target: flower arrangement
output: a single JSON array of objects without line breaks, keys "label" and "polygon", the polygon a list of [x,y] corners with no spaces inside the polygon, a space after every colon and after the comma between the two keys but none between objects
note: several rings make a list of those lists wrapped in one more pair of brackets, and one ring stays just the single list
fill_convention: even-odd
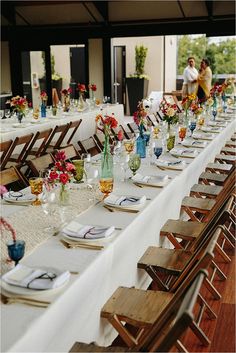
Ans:
[{"label": "flower arrangement", "polygon": [[89,84],[88,86],[89,90],[93,91],[94,93],[97,89],[97,88],[96,84]]},{"label": "flower arrangement", "polygon": [[142,130],[144,125],[147,124],[147,119],[146,121],[147,114],[146,107],[145,109],[144,104],[142,100],[141,102],[139,102],[137,107],[137,111],[135,111],[133,115],[133,119],[136,125],[138,126],[139,130]]},{"label": "flower arrangement", "polygon": [[191,106],[194,101],[196,101],[196,97],[197,98],[195,94],[190,94],[192,95],[188,95],[182,100],[181,104],[184,110],[186,115],[187,115],[187,113]]},{"label": "flower arrangement", "polygon": [[194,115],[199,115],[203,112],[203,108],[199,105],[195,103],[196,104],[192,104],[191,107],[191,111],[192,111]]},{"label": "flower arrangement", "polygon": [[63,95],[68,97],[72,92],[72,89],[70,87],[67,89],[63,89],[61,92]]},{"label": "flower arrangement", "polygon": [[49,182],[54,184],[54,183],[58,182],[62,184],[62,185],[66,185],[71,179],[74,176],[75,172],[75,167],[72,163],[66,162],[66,156],[64,151],[58,151],[55,156],[55,160],[56,160],[55,164],[52,170],[50,171],[49,176]]},{"label": "flower arrangement", "polygon": [[213,98],[211,96],[206,100],[205,104],[209,107],[213,106],[214,102]]},{"label": "flower arrangement", "polygon": [[25,111],[28,105],[26,98],[21,97],[18,95],[19,96],[12,97],[11,100],[6,102],[6,103],[10,103],[11,108],[12,106],[13,111],[18,112],[24,115],[25,115]]},{"label": "flower arrangement", "polygon": [[116,128],[118,126],[118,122],[116,118],[113,115],[111,116],[106,115],[104,118],[102,115],[103,114],[98,114],[95,119],[97,125],[97,129],[102,132],[103,132],[105,136],[109,136],[112,128]]},{"label": "flower arrangement", "polygon": [[172,123],[173,124],[178,122],[177,110],[178,112],[177,106],[176,104],[172,104],[170,103],[164,98],[160,103],[159,107],[161,111],[163,114],[163,120],[167,122],[169,127]]},{"label": "flower arrangement", "polygon": [[45,91],[41,91],[40,96],[40,97],[42,101],[43,102],[47,102],[48,97],[46,92]]},{"label": "flower arrangement", "polygon": [[81,84],[79,83],[77,87],[78,91],[83,93],[86,92],[86,88],[85,84]]}]

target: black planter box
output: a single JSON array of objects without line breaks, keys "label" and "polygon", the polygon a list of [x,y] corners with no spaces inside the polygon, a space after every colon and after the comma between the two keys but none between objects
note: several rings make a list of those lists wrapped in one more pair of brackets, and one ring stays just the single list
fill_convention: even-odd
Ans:
[{"label": "black planter box", "polygon": [[129,77],[130,78],[126,78],[127,91],[130,111],[130,115],[134,115],[132,114],[137,110],[137,106],[138,102],[147,97],[148,89],[148,80],[143,78],[142,79]]}]

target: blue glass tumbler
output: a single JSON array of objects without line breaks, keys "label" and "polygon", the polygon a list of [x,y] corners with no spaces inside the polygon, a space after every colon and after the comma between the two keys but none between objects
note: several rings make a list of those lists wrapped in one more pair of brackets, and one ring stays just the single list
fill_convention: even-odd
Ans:
[{"label": "blue glass tumbler", "polygon": [[23,258],[25,251],[25,241],[21,240],[17,240],[15,241],[11,241],[7,242],[8,254],[10,258],[11,259],[15,262],[15,266],[17,265],[19,261]]}]

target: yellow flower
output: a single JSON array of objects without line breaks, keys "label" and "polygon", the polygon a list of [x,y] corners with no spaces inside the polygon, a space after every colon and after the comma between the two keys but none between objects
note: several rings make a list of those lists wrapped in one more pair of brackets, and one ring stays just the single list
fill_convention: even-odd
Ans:
[{"label": "yellow flower", "polygon": [[167,114],[169,117],[173,117],[175,114],[175,110],[174,109],[170,107],[170,108],[167,109]]}]

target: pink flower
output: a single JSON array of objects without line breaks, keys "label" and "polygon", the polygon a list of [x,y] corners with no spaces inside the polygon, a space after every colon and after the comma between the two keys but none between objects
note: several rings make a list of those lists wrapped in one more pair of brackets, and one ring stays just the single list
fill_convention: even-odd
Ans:
[{"label": "pink flower", "polygon": [[61,183],[65,185],[69,180],[69,175],[65,173],[61,173],[63,174],[60,174],[59,179]]},{"label": "pink flower", "polygon": [[56,161],[64,161],[66,158],[65,151],[57,151],[56,155],[55,156]]},{"label": "pink flower", "polygon": [[119,130],[117,136],[118,140],[121,141],[123,140],[123,131],[121,130]]},{"label": "pink flower", "polygon": [[7,192],[8,190],[7,189],[4,185],[0,185],[0,194],[1,196]]},{"label": "pink flower", "polygon": [[2,217],[0,217],[0,228],[3,228],[11,232],[13,241],[15,242],[16,240],[16,232],[14,228]]},{"label": "pink flower", "polygon": [[66,163],[66,170],[69,172],[73,172],[75,170],[75,166],[71,163]]},{"label": "pink flower", "polygon": [[58,173],[56,171],[52,170],[49,175],[49,179],[52,181],[56,180],[58,177]]}]

